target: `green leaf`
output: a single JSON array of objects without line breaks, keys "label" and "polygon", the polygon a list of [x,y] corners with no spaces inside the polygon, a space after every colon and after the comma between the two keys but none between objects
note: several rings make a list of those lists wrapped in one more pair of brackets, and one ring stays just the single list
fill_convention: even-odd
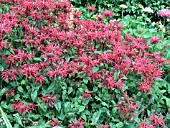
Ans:
[{"label": "green leaf", "polygon": [[21,85],[25,85],[26,84],[26,80],[22,80],[21,83]]},{"label": "green leaf", "polygon": [[19,85],[18,90],[19,92],[23,93],[24,91],[22,87],[20,86]]},{"label": "green leaf", "polygon": [[18,113],[14,115],[18,123],[22,126],[23,126],[21,119]]},{"label": "green leaf", "polygon": [[99,118],[101,114],[101,113],[102,112],[98,111],[94,113],[92,117],[92,124],[96,124],[99,119]]},{"label": "green leaf", "polygon": [[118,71],[114,72],[114,81],[117,81],[118,79],[118,77],[120,73],[119,69]]},{"label": "green leaf", "polygon": [[73,93],[73,88],[71,87],[69,87],[68,90],[68,96],[72,91]]},{"label": "green leaf", "polygon": [[3,119],[7,127],[8,128],[12,128],[12,126],[8,119],[6,115],[0,106],[0,111]]},{"label": "green leaf", "polygon": [[31,97],[34,102],[36,98],[37,96],[37,92],[39,91],[35,90],[31,93]]},{"label": "green leaf", "polygon": [[106,102],[102,102],[102,105],[108,107],[108,104]]},{"label": "green leaf", "polygon": [[38,57],[34,57],[33,60],[37,62],[41,62],[42,60],[42,59]]},{"label": "green leaf", "polygon": [[122,128],[124,126],[122,122],[120,122],[116,124],[116,127],[118,128]]},{"label": "green leaf", "polygon": [[0,67],[0,72],[4,71],[4,68],[1,64]]},{"label": "green leaf", "polygon": [[80,112],[84,111],[85,107],[86,106],[80,106],[79,108],[79,112]]},{"label": "green leaf", "polygon": [[7,13],[9,12],[9,6],[6,6],[5,4],[4,8],[4,12]]},{"label": "green leaf", "polygon": [[83,78],[83,81],[86,85],[88,83],[88,79],[87,78]]},{"label": "green leaf", "polygon": [[55,102],[56,108],[59,112],[61,109],[61,102],[57,101],[59,102]]},{"label": "green leaf", "polygon": [[95,67],[92,69],[92,73],[94,73],[98,71],[99,69],[99,67]]},{"label": "green leaf", "polygon": [[23,36],[23,32],[21,28],[22,27],[18,27],[18,32],[20,37],[22,37]]}]

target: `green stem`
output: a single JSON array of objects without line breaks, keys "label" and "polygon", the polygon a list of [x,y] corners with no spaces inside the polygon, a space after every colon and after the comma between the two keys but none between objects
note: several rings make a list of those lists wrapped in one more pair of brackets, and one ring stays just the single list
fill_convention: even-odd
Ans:
[{"label": "green stem", "polygon": [[123,19],[124,15],[123,17],[124,10],[122,10],[122,21]]}]

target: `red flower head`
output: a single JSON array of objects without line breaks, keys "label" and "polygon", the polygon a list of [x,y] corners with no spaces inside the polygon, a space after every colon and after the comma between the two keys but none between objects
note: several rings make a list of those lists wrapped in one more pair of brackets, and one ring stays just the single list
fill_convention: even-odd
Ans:
[{"label": "red flower head", "polygon": [[161,38],[157,37],[151,37],[150,40],[151,43],[154,44],[159,43],[161,40]]},{"label": "red flower head", "polygon": [[8,96],[11,94],[13,97],[15,95],[15,91],[13,90],[9,90],[5,92],[7,97]]},{"label": "red flower head", "polygon": [[155,113],[153,114],[151,114],[150,117],[151,124],[154,126],[160,126],[158,125],[162,126],[165,126],[163,118],[163,116],[158,117]]},{"label": "red flower head", "polygon": [[83,92],[83,98],[88,99],[91,97],[91,92]]},{"label": "red flower head", "polygon": [[114,15],[114,13],[110,10],[106,10],[102,12],[102,15],[105,17],[110,17]]},{"label": "red flower head", "polygon": [[56,119],[52,119],[52,121],[50,123],[51,126],[58,126],[58,121],[57,123]]},{"label": "red flower head", "polygon": [[93,6],[88,6],[86,7],[89,12],[93,12],[97,9]]},{"label": "red flower head", "polygon": [[83,124],[85,124],[87,123],[83,121],[82,118],[79,118],[77,122],[74,123],[74,122],[68,125],[69,128],[84,128]]}]

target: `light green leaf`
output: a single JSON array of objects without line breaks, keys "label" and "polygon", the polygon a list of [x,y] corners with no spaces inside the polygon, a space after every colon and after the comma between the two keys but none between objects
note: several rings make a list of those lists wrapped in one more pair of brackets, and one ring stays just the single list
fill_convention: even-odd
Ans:
[{"label": "light green leaf", "polygon": [[3,119],[7,127],[8,128],[12,128],[12,126],[8,119],[6,115],[0,106],[0,111]]},{"label": "light green leaf", "polygon": [[122,122],[120,122],[116,124],[116,127],[118,128],[122,128],[124,126]]},{"label": "light green leaf", "polygon": [[23,126],[21,119],[18,113],[14,115],[18,123],[22,126]]},{"label": "light green leaf", "polygon": [[94,113],[92,117],[92,124],[96,124],[99,119],[99,118],[101,114],[101,113],[102,112],[98,111]]},{"label": "light green leaf", "polygon": [[79,108],[79,112],[80,112],[84,111],[85,107],[86,106],[80,106]]},{"label": "light green leaf", "polygon": [[88,79],[87,78],[83,78],[83,81],[86,85],[88,83]]},{"label": "light green leaf", "polygon": [[120,73],[120,71],[116,71],[115,73],[114,71],[114,80],[117,81],[118,79],[118,77]]},{"label": "light green leaf", "polygon": [[4,68],[1,64],[0,67],[0,72],[4,71]]},{"label": "light green leaf", "polygon": [[34,102],[37,96],[37,90],[35,90],[31,93],[31,97]]},{"label": "light green leaf", "polygon": [[92,71],[92,73],[94,73],[98,71],[99,69],[99,67],[94,67]]}]

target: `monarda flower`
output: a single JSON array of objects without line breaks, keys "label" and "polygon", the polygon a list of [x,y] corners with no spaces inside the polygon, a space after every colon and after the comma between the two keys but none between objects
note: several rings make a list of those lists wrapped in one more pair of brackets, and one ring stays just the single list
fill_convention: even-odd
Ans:
[{"label": "monarda flower", "polygon": [[88,6],[86,7],[89,12],[93,12],[97,9],[93,6]]},{"label": "monarda flower", "polygon": [[15,91],[13,90],[7,90],[5,93],[7,97],[10,95],[14,96],[15,95]]},{"label": "monarda flower", "polygon": [[52,119],[52,121],[50,123],[51,126],[58,126],[58,121],[57,123],[56,119]]},{"label": "monarda flower", "polygon": [[20,101],[15,101],[12,106],[13,111],[14,110],[16,110],[21,114],[25,114],[27,112],[32,112],[35,108],[36,107],[39,105],[33,104],[26,105],[24,104]]},{"label": "monarda flower", "polygon": [[46,103],[47,103],[52,107],[54,107],[54,101],[55,101],[57,96],[53,96],[47,95],[49,96],[42,96],[41,99],[43,101]]},{"label": "monarda flower", "polygon": [[17,74],[19,73],[15,70],[7,69],[3,71],[1,75],[3,76],[1,77],[7,81],[10,80],[15,81],[17,78]]},{"label": "monarda flower", "polygon": [[82,12],[76,11],[72,12],[72,13],[74,16],[74,18],[79,18],[82,14]]},{"label": "monarda flower", "polygon": [[102,16],[106,17],[110,17],[114,15],[114,13],[110,10],[106,10],[102,12]]},{"label": "monarda flower", "polygon": [[89,91],[91,92],[83,92],[83,98],[88,99],[91,97],[91,93],[93,92]]},{"label": "monarda flower", "polygon": [[151,114],[150,117],[150,121],[153,126],[163,126],[161,127],[165,126],[164,119],[163,121],[163,116],[159,116],[161,117],[157,116],[154,112],[154,114]]},{"label": "monarda flower", "polygon": [[84,128],[83,124],[85,124],[87,123],[83,121],[82,118],[79,118],[77,122],[73,122],[68,125],[68,128]]},{"label": "monarda flower", "polygon": [[154,128],[154,126],[149,124],[146,124],[146,116],[143,121],[139,123],[139,127],[137,128]]},{"label": "monarda flower", "polygon": [[161,38],[157,37],[151,37],[150,40],[151,43],[154,44],[159,43],[161,40]]},{"label": "monarda flower", "polygon": [[1,50],[7,46],[7,42],[5,41],[1,41],[0,44],[0,50]]}]

